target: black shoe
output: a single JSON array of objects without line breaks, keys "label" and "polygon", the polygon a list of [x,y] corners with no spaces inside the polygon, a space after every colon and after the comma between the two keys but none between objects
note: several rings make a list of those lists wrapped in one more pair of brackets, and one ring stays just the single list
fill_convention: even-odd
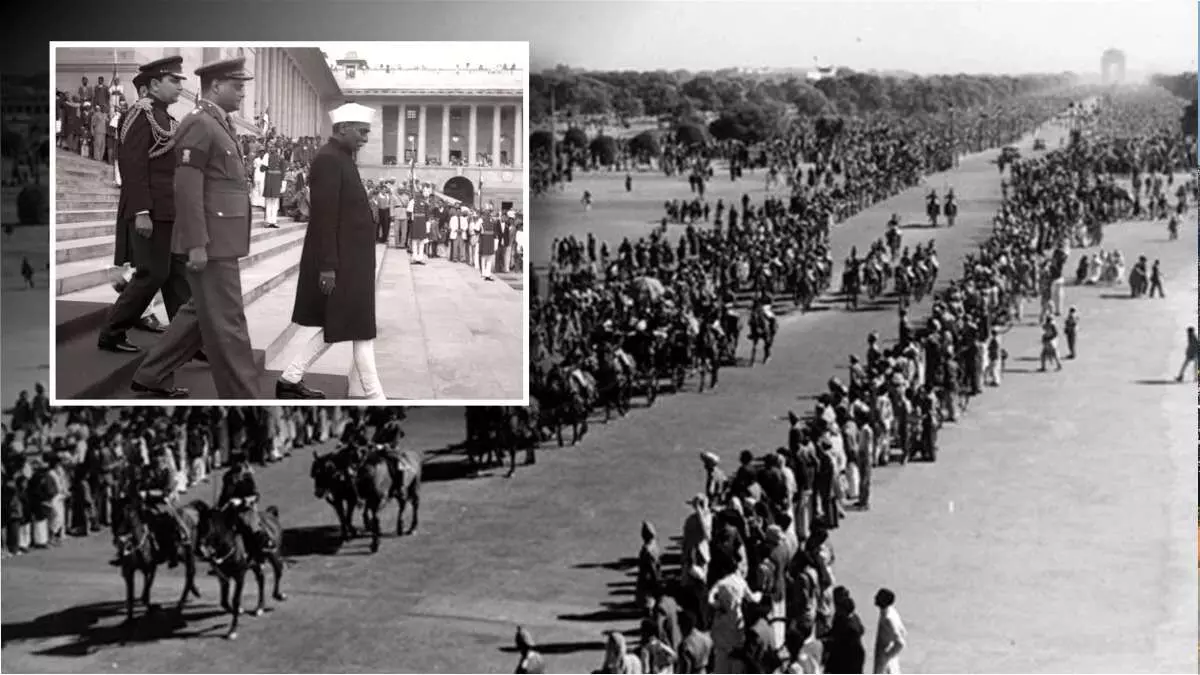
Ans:
[{"label": "black shoe", "polygon": [[206,354],[200,349],[192,358],[192,360],[208,363],[209,360]]},{"label": "black shoe", "polygon": [[275,394],[275,399],[325,399],[326,395],[321,391],[312,389],[302,382],[292,383],[280,379],[276,381]]},{"label": "black shoe", "polygon": [[130,387],[131,391],[136,394],[150,394],[155,398],[187,398],[190,392],[185,388],[173,387],[169,389],[151,387],[141,384],[136,381],[132,381]]},{"label": "black shoe", "polygon": [[118,353],[133,353],[141,351],[141,349],[129,342],[126,336],[123,335],[119,337],[111,337],[101,336],[98,341],[97,346],[100,350]]},{"label": "black shoe", "polygon": [[155,315],[148,315],[141,318],[133,327],[139,330],[155,333],[162,333],[166,331],[166,327],[160,323]]}]

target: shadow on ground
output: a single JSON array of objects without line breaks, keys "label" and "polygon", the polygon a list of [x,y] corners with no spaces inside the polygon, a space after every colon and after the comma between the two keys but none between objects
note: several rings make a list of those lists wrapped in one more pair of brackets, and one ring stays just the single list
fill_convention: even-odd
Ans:
[{"label": "shadow on ground", "polygon": [[172,609],[141,612],[141,606],[135,608],[139,613],[132,624],[126,625],[123,620],[126,605],[121,601],[81,605],[40,617],[26,622],[5,622],[0,628],[3,647],[15,642],[71,638],[70,642],[35,652],[40,655],[67,657],[84,657],[106,647],[165,640],[202,637],[208,635],[223,624],[185,630],[188,626],[228,616],[223,610],[214,607],[185,609],[181,620]]}]

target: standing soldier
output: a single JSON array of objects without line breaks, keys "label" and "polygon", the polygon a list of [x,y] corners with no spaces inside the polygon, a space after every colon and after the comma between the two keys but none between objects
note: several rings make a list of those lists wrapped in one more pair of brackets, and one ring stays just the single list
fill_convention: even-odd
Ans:
[{"label": "standing soldier", "polygon": [[408,206],[409,236],[412,252],[412,263],[425,265],[426,257],[425,245],[429,236],[430,221],[434,219],[432,196],[433,185],[427,182],[421,185],[421,193],[413,197]]},{"label": "standing soldier", "polygon": [[250,239],[250,204],[242,153],[228,113],[238,109],[245,95],[244,82],[254,77],[244,69],[244,57],[208,64],[194,71],[202,83],[199,104],[181,123],[174,139],[178,165],[175,178],[176,220],[171,250],[188,255],[188,279],[194,297],[183,307],[161,340],[151,348],[133,377],[132,391],[168,398],[187,397],[188,390],[172,386],[173,374],[204,344],[219,398],[250,399],[258,398],[258,372],[251,349],[243,301],[238,258],[248,255]]},{"label": "standing soldier", "polygon": [[180,97],[182,76],[182,56],[157,60],[141,67],[133,83],[139,88],[146,87],[147,96],[141,98],[123,114],[116,141],[121,190],[119,200],[114,263],[118,266],[130,261],[137,269],[111,307],[98,339],[98,349],[116,352],[135,352],[140,349],[129,342],[125,333],[133,327],[159,333],[165,330],[152,317],[142,318],[155,295],[161,291],[168,317],[172,320],[191,296],[182,261],[172,256],[171,243],[175,217],[174,182],[176,163],[174,152],[178,123],[166,110]]},{"label": "standing soldier", "polygon": [[263,180],[263,191],[266,227],[274,229],[278,228],[277,220],[282,192],[283,174],[283,161],[281,151],[275,146],[271,146],[266,150],[265,163],[259,168],[266,173]]},{"label": "standing soldier", "polygon": [[321,328],[295,357],[276,383],[276,397],[280,399],[303,399],[326,398],[323,393],[309,388],[302,381],[306,372],[335,342],[353,342],[353,364],[350,380],[351,395],[374,399],[385,399],[376,367],[374,343],[377,333],[375,298],[375,261],[376,229],[373,221],[370,202],[354,159],[355,153],[367,142],[374,110],[352,102],[330,112],[333,123],[333,137],[317,154],[311,169],[312,216],[304,242],[292,321],[302,326]]}]

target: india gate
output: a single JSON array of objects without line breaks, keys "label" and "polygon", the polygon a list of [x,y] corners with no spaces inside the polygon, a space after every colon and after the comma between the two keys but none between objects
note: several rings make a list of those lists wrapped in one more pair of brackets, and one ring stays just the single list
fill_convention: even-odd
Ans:
[{"label": "india gate", "polygon": [[1126,62],[1125,55],[1122,51],[1115,49],[1108,49],[1103,53],[1101,63],[1102,80],[1104,84],[1119,84],[1123,82],[1125,78]]},{"label": "india gate", "polygon": [[414,179],[433,183],[437,191],[474,206],[491,201],[503,210],[514,208],[523,211],[524,157],[524,93],[528,75],[523,68],[463,65],[458,68],[435,68],[414,64],[373,64],[351,52],[333,62],[332,71],[344,98],[376,109],[376,123],[369,142],[359,151],[358,166],[364,178]]}]

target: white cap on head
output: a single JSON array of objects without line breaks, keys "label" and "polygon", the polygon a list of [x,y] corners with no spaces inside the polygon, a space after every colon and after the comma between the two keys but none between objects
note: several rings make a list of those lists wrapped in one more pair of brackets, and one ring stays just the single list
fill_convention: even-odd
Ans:
[{"label": "white cap on head", "polygon": [[334,125],[346,122],[355,122],[367,124],[369,125],[373,123],[374,113],[374,109],[357,103],[348,103],[332,110],[329,114],[331,120]]}]

